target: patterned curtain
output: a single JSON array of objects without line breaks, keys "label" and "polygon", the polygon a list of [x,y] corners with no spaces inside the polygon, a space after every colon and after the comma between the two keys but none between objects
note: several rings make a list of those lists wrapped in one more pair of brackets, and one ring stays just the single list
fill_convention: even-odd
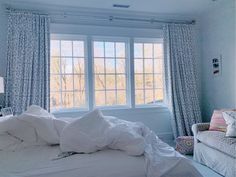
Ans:
[{"label": "patterned curtain", "polygon": [[38,105],[46,109],[49,109],[49,69],[50,55],[49,50],[50,42],[49,21],[49,17],[45,15],[34,14],[29,12],[11,11],[8,16],[8,24],[7,47],[7,62],[6,85],[6,89],[5,100],[6,106],[11,106],[15,114],[19,114],[25,110],[28,106],[33,104]]},{"label": "patterned curtain", "polygon": [[180,136],[192,135],[191,126],[194,124],[202,121],[196,83],[195,62],[195,45],[194,36],[193,25],[181,24],[169,24],[164,26],[165,64],[165,86],[166,91],[165,95],[166,101],[170,110],[172,114],[172,127],[175,137]]}]

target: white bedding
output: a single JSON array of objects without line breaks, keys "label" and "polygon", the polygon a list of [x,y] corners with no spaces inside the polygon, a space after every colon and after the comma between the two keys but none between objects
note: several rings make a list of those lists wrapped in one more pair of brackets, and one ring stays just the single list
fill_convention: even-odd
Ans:
[{"label": "white bedding", "polygon": [[[154,177],[200,177],[202,176],[190,162],[171,147],[161,141],[155,134],[142,124],[129,122],[112,117],[104,117],[100,111],[96,110],[70,123],[58,121],[51,115],[40,108],[34,106],[17,118],[17,122],[14,126],[10,126],[9,120],[0,122],[0,131],[9,127],[12,135],[16,137],[17,142],[10,147],[8,142],[4,143],[9,147],[0,151],[0,176],[7,177],[13,175],[13,177],[50,177],[55,176],[60,177],[60,175],[71,177],[75,176],[80,177],[100,177],[113,176],[127,177],[132,176],[137,177],[141,176]],[[76,152],[93,153],[85,155],[75,155],[59,160],[52,161],[61,151],[66,152]],[[29,136],[24,135],[24,131],[18,127],[30,128],[28,132],[32,131],[32,137],[29,139],[34,139],[38,141],[28,141]],[[49,144],[56,144],[60,143],[60,149],[57,145],[56,147],[46,146]],[[119,149],[124,152],[107,150],[107,148],[114,149]],[[113,164],[116,160],[124,156],[120,162]],[[140,163],[140,159],[142,159],[141,168],[136,161]],[[17,123],[20,125],[23,121],[23,126],[17,126]],[[109,155],[102,154],[109,152]],[[124,155],[125,153],[133,156]],[[95,152],[99,150],[103,150],[100,152]],[[21,134],[24,136],[18,136]],[[125,168],[120,168],[122,166]]]},{"label": "white bedding", "polygon": [[17,148],[16,152],[8,151],[0,151],[0,177],[145,177],[145,162],[143,156],[137,157],[127,155],[123,152],[114,150],[105,150],[101,151],[91,154],[78,154],[68,157],[56,160],[54,160],[60,152],[59,146],[50,147],[52,146],[40,145],[42,146],[33,146],[25,148]]}]

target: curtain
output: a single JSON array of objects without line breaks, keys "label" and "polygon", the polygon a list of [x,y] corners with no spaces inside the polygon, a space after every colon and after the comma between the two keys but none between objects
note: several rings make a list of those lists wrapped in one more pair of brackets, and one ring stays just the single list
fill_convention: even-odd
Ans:
[{"label": "curtain", "polygon": [[195,35],[193,30],[194,26],[185,24],[169,24],[164,26],[164,42],[165,60],[164,58],[165,66],[165,96],[166,102],[171,112],[172,116],[172,127],[175,138],[179,136],[188,136],[192,135],[191,126],[194,124],[202,121],[200,108],[197,90],[196,80],[197,78],[195,70],[195,41],[194,39]]},{"label": "curtain", "polygon": [[11,106],[15,114],[19,114],[23,112],[28,106],[33,104],[38,105],[46,109],[49,109],[49,89],[50,55],[49,50],[50,42],[49,21],[49,17],[45,15],[36,14],[28,12],[11,11],[8,16],[7,52],[6,87],[5,100],[6,106]]}]

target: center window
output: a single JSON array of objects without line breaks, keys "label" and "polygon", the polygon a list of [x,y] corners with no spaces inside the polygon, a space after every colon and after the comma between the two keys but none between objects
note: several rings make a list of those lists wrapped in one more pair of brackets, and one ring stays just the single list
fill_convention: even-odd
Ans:
[{"label": "center window", "polygon": [[94,78],[94,88],[95,106],[108,106],[127,105],[127,81],[126,64],[127,66],[126,42],[118,41],[114,41],[94,40],[93,44]]}]

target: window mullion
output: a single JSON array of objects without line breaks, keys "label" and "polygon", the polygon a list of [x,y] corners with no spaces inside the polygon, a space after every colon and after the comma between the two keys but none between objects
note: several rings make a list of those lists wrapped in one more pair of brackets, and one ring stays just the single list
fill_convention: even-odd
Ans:
[{"label": "window mullion", "polygon": [[143,63],[143,100],[145,105],[146,103],[146,95],[145,80],[145,75],[146,77],[145,68],[145,59],[144,55],[145,57],[144,51],[145,53],[144,47],[144,43],[142,43],[142,47],[143,59],[142,57]]},{"label": "window mullion", "polygon": [[129,97],[127,97],[128,101],[130,102],[130,106],[133,108],[135,108],[135,81],[134,64],[134,42],[133,38],[130,38],[129,43],[129,48],[127,50],[126,55],[129,55],[125,57],[128,59],[128,60],[127,64],[128,62],[127,68],[129,68],[129,72],[127,72],[128,78],[128,84],[126,85],[129,85],[127,92],[126,90],[128,96],[129,93]]},{"label": "window mullion", "polygon": [[103,54],[104,58],[104,82],[105,86],[104,90],[105,92],[105,105],[107,105],[107,85],[106,81],[107,77],[106,64],[106,60],[107,60],[106,56],[105,41],[103,41],[103,47],[104,51],[103,52],[104,56]]},{"label": "window mullion", "polygon": [[93,72],[94,74],[93,68],[94,70],[93,65],[94,61],[93,60],[93,44],[92,40],[90,36],[87,36],[87,44],[86,42],[87,49],[86,54],[87,52],[87,57],[85,62],[87,70],[87,77],[86,79],[87,83],[87,87],[86,92],[87,90],[86,96],[89,101],[88,102],[89,110],[91,110],[93,109],[95,104],[94,101],[94,89],[95,91],[94,82],[94,77]]},{"label": "window mullion", "polygon": [[63,107],[62,100],[62,69],[61,62],[62,64],[61,59],[61,52],[62,54],[61,49],[61,39],[59,43],[60,51],[59,49],[60,53],[60,73],[59,71],[60,77],[60,103],[61,109]]},{"label": "window mullion", "polygon": [[114,55],[115,69],[115,92],[116,100],[116,104],[118,104],[117,90],[117,66],[116,68],[117,63],[116,52],[116,41],[114,44]]}]

